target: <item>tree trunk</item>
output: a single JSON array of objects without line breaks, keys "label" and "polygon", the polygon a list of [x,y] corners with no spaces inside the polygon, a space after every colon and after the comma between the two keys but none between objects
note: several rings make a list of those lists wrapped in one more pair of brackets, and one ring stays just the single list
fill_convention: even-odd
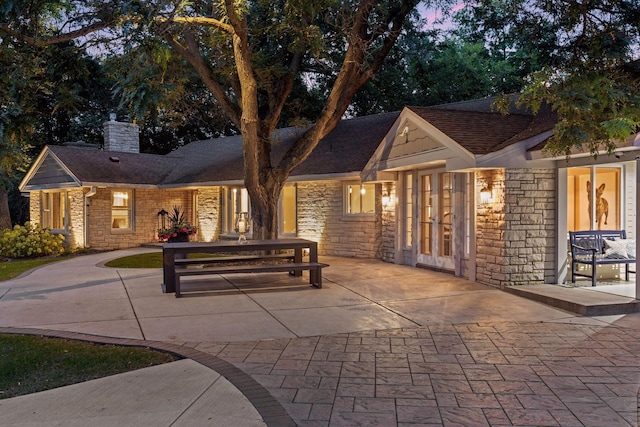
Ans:
[{"label": "tree trunk", "polygon": [[251,204],[253,228],[253,237],[256,239],[278,239],[278,203],[282,189],[287,177],[272,170],[269,172],[261,172],[256,179],[245,179],[246,186],[251,200]]},{"label": "tree trunk", "polygon": [[7,190],[3,187],[0,187],[0,231],[7,229],[12,229],[12,224],[10,215]]}]

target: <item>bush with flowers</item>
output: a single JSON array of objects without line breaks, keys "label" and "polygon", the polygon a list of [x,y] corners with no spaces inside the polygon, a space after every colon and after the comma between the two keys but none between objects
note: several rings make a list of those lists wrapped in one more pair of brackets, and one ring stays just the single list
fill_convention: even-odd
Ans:
[{"label": "bush with flowers", "polygon": [[159,228],[157,232],[159,240],[165,241],[171,238],[174,238],[181,234],[190,236],[197,233],[197,227],[192,225],[187,221],[185,212],[182,211],[180,206],[174,206],[172,212],[168,214],[169,223],[169,227]]},{"label": "bush with flowers", "polygon": [[12,258],[21,258],[62,255],[65,251],[63,243],[65,239],[63,235],[59,234],[52,234],[49,229],[44,229],[38,224],[33,224],[27,221],[24,226],[17,225],[12,229],[0,232],[0,256]]}]

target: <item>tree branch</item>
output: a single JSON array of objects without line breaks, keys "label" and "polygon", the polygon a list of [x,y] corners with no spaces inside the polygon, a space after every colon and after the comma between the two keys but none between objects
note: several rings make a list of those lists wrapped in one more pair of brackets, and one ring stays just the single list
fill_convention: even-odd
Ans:
[{"label": "tree branch", "polygon": [[392,22],[392,27],[383,41],[381,47],[369,66],[365,60],[368,46],[372,44],[368,34],[368,23],[372,8],[377,3],[373,0],[361,0],[358,10],[348,38],[349,43],[343,64],[326,102],[320,117],[312,127],[306,131],[298,142],[290,148],[280,162],[279,167],[284,168],[289,172],[299,165],[308,157],[319,142],[340,120],[357,92],[368,82],[379,68],[391,49],[400,34],[403,22],[416,4],[417,0],[403,1],[401,6],[390,16],[388,22]]},{"label": "tree branch", "polygon": [[234,30],[232,26],[214,18],[200,17],[175,17],[173,18],[156,18],[156,21],[164,23],[171,23],[169,22],[184,24],[193,24],[205,26],[214,27],[222,30],[230,34],[234,34]]},{"label": "tree branch", "polygon": [[73,40],[106,28],[112,25],[116,21],[106,21],[92,24],[70,32],[62,34],[39,39],[35,37],[25,35],[15,31],[5,24],[0,25],[0,31],[5,33],[16,39],[33,46],[42,47]]},{"label": "tree branch", "polygon": [[224,111],[236,127],[240,128],[240,119],[241,113],[238,107],[229,97],[225,92],[223,87],[216,81],[212,75],[199,50],[195,35],[187,29],[183,29],[183,33],[187,44],[187,48],[181,44],[166,30],[163,34],[165,39],[172,47],[177,52],[189,62],[193,66],[205,85],[212,93]]},{"label": "tree branch", "polygon": [[273,92],[269,102],[269,111],[268,115],[263,121],[263,131],[270,135],[275,129],[278,123],[282,111],[285,105],[301,66],[304,55],[303,53],[297,53],[293,55],[288,67],[288,73],[279,80],[276,88]]}]

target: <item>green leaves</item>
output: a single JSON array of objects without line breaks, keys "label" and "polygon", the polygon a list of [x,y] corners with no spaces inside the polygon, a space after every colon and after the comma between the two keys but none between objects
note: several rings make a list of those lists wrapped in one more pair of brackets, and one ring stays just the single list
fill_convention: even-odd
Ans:
[{"label": "green leaves", "polygon": [[559,122],[555,130],[555,134],[545,149],[552,154],[569,156],[574,149],[581,150],[586,149],[595,157],[600,150],[611,153],[627,138],[636,132],[640,125],[640,83],[617,71],[575,69],[572,73],[560,73],[547,70],[537,74],[535,79],[524,93],[523,103],[532,107],[535,112],[545,103],[550,104],[559,115]]}]

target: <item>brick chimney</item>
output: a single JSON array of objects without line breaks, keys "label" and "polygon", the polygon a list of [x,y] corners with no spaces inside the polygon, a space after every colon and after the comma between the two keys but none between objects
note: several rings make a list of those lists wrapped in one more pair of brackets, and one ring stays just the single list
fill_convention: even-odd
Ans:
[{"label": "brick chimney", "polygon": [[109,151],[136,153],[140,153],[139,132],[139,128],[136,124],[130,123],[119,122],[115,120],[115,114],[112,114],[109,121],[104,123],[104,150]]}]

